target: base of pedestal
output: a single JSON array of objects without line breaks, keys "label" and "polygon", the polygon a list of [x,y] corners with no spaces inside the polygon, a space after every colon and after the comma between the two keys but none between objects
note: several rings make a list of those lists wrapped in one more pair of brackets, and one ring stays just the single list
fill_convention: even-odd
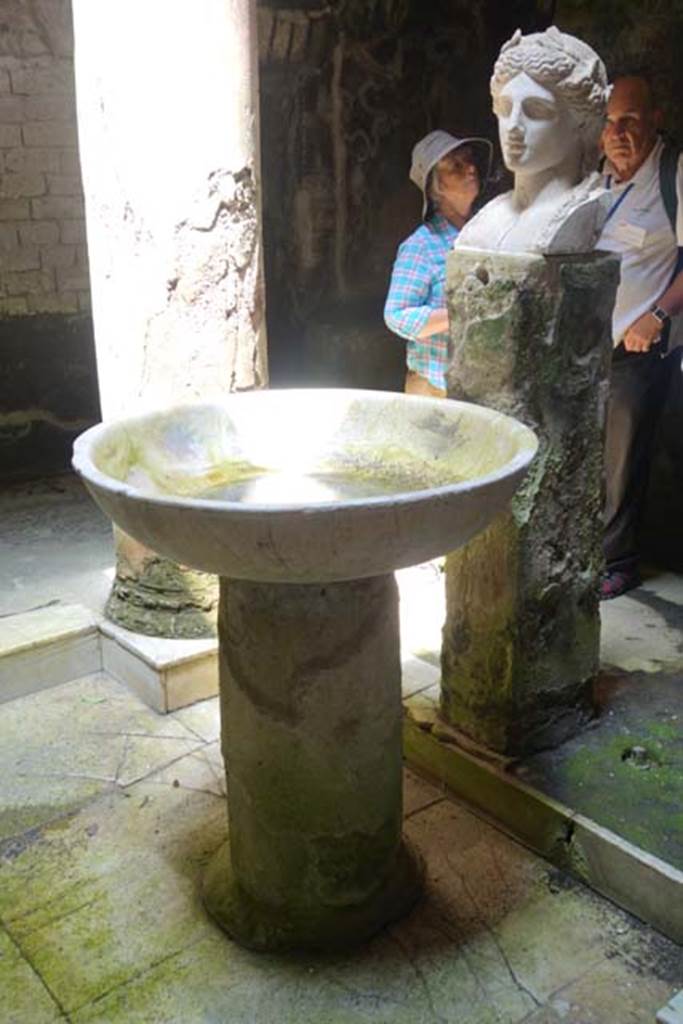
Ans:
[{"label": "base of pedestal", "polygon": [[232,939],[245,947],[260,951],[335,951],[357,946],[370,938],[385,926],[408,913],[420,897],[423,886],[424,867],[420,855],[404,841],[399,848],[392,871],[381,886],[362,904],[343,906],[273,906],[258,902],[238,884],[233,873],[228,842],[221,846],[210,863],[203,880],[202,893],[206,909]]},{"label": "base of pedestal", "polygon": [[216,636],[216,618],[218,598],[218,577],[179,565],[152,551],[115,527],[116,561],[116,573],[105,609],[105,618],[117,625],[137,634],[172,639],[204,639]]}]

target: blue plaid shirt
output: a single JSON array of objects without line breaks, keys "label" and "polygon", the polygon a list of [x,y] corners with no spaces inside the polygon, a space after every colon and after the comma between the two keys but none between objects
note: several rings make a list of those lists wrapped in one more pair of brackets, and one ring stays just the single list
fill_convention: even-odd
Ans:
[{"label": "blue plaid shirt", "polygon": [[436,213],[412,233],[399,247],[393,268],[390,286],[384,309],[384,320],[389,329],[407,341],[407,364],[410,369],[424,377],[436,388],[446,389],[445,377],[448,355],[448,332],[437,333],[425,338],[418,338],[432,310],[445,307],[445,269],[446,255],[452,248],[459,230],[440,214]]}]

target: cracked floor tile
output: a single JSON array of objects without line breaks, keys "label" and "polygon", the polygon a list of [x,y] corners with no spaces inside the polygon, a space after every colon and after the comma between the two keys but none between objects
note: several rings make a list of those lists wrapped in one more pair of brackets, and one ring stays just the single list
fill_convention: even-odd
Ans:
[{"label": "cracked floor tile", "polygon": [[0,705],[0,733],[4,739],[0,751],[0,776],[3,790],[0,808],[0,841],[69,814],[79,807],[116,786],[125,786],[203,746],[205,742],[179,721],[158,715],[116,682],[101,672],[75,681]]},{"label": "cracked floor tile", "polygon": [[47,1024],[64,1019],[61,1010],[48,991],[39,977],[4,930],[0,927],[0,1014],[4,1024]]},{"label": "cracked floor tile", "polygon": [[123,793],[116,792],[81,810],[58,830],[46,830],[39,840],[2,865],[0,913],[4,927],[68,1013],[78,1009],[206,935],[212,928],[198,896],[200,868],[225,835],[226,824],[224,799],[171,786],[162,787],[139,783]]}]

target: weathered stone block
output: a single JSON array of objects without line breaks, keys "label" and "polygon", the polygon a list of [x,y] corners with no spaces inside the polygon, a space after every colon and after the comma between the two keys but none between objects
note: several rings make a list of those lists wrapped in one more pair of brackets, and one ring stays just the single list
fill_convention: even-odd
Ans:
[{"label": "weathered stone block", "polygon": [[87,290],[89,286],[89,279],[87,268],[67,266],[62,265],[57,267],[57,286],[59,291],[78,291]]},{"label": "weathered stone block", "polygon": [[76,175],[80,176],[81,172],[80,159],[78,149],[74,148],[73,149],[65,148],[59,154],[59,164],[58,173],[64,175]]},{"label": "weathered stone block", "polygon": [[34,313],[67,314],[78,313],[82,308],[75,292],[65,292],[58,294],[55,293],[31,295],[27,298],[30,311]]},{"label": "weathered stone block", "polygon": [[[74,264],[76,255],[76,246],[72,245],[70,246],[57,244],[41,247],[40,253],[41,259],[41,265],[44,267],[67,268],[72,268]],[[62,287],[61,281],[58,287]],[[64,286],[68,288],[68,284]]]},{"label": "weathered stone block", "polygon": [[5,272],[36,270],[40,269],[41,265],[39,254],[36,246],[23,246],[5,254],[2,261],[2,271]]},{"label": "weathered stone block", "polygon": [[57,60],[51,55],[23,61],[18,67],[11,69],[12,92],[19,95],[30,95],[43,94],[47,95],[64,94],[74,94],[74,81],[73,62],[67,59]]},{"label": "weathered stone block", "polygon": [[22,123],[24,119],[23,102],[22,97],[16,96],[3,96],[0,100],[0,121],[6,124],[17,123]]},{"label": "weathered stone block", "polygon": [[23,314],[27,312],[27,300],[23,297],[14,297],[10,298],[0,298],[0,314],[11,316]]},{"label": "weathered stone block", "polygon": [[52,245],[58,243],[60,234],[58,224],[52,221],[45,221],[39,222],[33,221],[19,226],[19,234],[22,245]]},{"label": "weathered stone block", "polygon": [[449,722],[499,753],[514,754],[562,741],[585,718],[587,688],[597,669],[599,642],[598,580],[602,565],[602,446],[611,344],[611,314],[618,277],[618,260],[602,253],[564,258],[457,250],[448,256],[447,283],[452,345],[448,383],[449,397],[480,403],[515,416],[533,428],[541,438],[539,452],[522,489],[513,500],[511,510],[466,547],[449,556],[447,564],[447,617],[444,631],[442,711]]},{"label": "weathered stone block", "polygon": [[[61,173],[62,155],[58,149],[42,148],[33,148],[29,149],[22,147],[19,135],[17,135],[17,141],[12,144],[15,148],[10,149],[4,156],[5,171],[16,173],[27,173],[47,171],[55,173]],[[2,132],[0,128],[0,145],[5,145],[2,141]],[[19,134],[20,130],[17,126],[13,126]]]},{"label": "weathered stone block", "polygon": [[75,107],[73,95],[67,94],[31,96],[24,98],[23,103],[24,118],[28,121],[72,121],[75,116]]},{"label": "weathered stone block", "polygon": [[15,221],[28,219],[30,216],[29,201],[24,199],[6,199],[0,198],[0,220],[7,221]]},{"label": "weathered stone block", "polygon": [[33,219],[54,219],[59,220],[84,219],[84,206],[82,198],[70,196],[58,196],[54,195],[39,198],[32,200]]},{"label": "weathered stone block", "polygon": [[14,250],[18,247],[18,236],[16,226],[10,224],[4,225],[0,224],[0,253],[5,254]]},{"label": "weathered stone block", "polygon": [[82,187],[81,180],[79,175],[48,175],[48,189],[51,195],[77,196],[82,194]]},{"label": "weathered stone block", "polygon": [[4,198],[14,198],[39,196],[45,194],[46,188],[44,175],[37,172],[31,173],[7,174],[0,177],[0,196]]},{"label": "weathered stone block", "polygon": [[22,128],[23,143],[28,147],[48,147],[55,146],[74,147],[77,142],[76,126],[74,122],[62,121],[40,121],[25,123]]},{"label": "weathered stone block", "polygon": [[53,273],[49,270],[29,270],[4,274],[4,285],[8,295],[20,295],[24,294],[48,292],[54,291],[55,286]]},{"label": "weathered stone block", "polygon": [[19,125],[15,124],[0,124],[0,148],[9,148],[21,145],[21,130]]},{"label": "weathered stone block", "polygon": [[65,244],[80,243],[85,242],[86,238],[85,220],[64,221],[60,226],[60,241]]}]

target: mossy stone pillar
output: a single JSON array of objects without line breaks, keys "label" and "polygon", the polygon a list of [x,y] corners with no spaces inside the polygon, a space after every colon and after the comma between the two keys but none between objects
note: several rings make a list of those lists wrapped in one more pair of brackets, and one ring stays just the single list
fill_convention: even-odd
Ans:
[{"label": "mossy stone pillar", "polygon": [[331,949],[359,943],[410,908],[419,894],[419,867],[401,839],[402,803],[401,696],[397,589],[393,576],[328,584],[268,584],[221,580],[219,632],[222,739],[228,786],[229,840],[216,854],[205,877],[204,896],[209,911],[238,942],[255,949]]},{"label": "mossy stone pillar", "polygon": [[538,433],[541,446],[527,478],[508,511],[469,544],[448,556],[446,572],[447,611],[442,650],[442,713],[446,720],[481,744],[512,756],[561,742],[585,721],[589,685],[598,668],[600,631],[598,585],[602,564],[602,451],[611,349],[611,316],[619,273],[618,260],[606,254],[546,257],[533,254],[508,254],[456,248],[447,259],[447,291],[452,341],[448,383],[448,397],[480,403],[519,418]]},{"label": "mossy stone pillar", "polygon": [[[260,188],[256,4],[248,0],[190,3],[180,0],[73,0],[79,147],[85,200],[89,266],[100,400],[104,421],[188,402],[219,400],[232,391],[259,388],[267,383]],[[189,637],[214,634],[218,589],[216,579],[170,562],[120,533],[116,536],[117,574],[106,614],[116,622],[136,631],[162,636]]]}]

